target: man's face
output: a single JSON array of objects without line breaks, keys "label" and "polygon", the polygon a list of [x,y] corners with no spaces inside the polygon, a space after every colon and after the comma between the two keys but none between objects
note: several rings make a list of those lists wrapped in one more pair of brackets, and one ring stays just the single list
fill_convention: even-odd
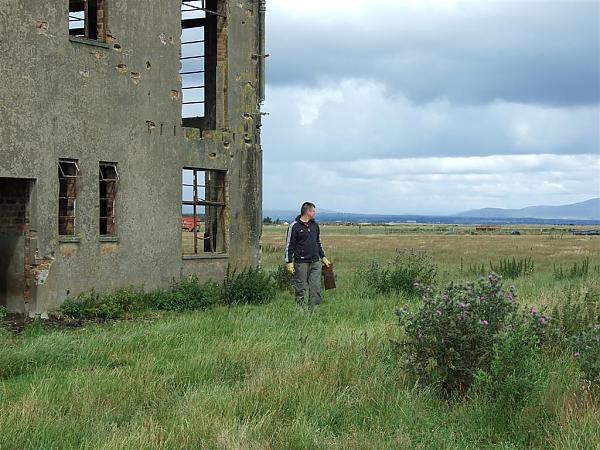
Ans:
[{"label": "man's face", "polygon": [[316,216],[316,208],[309,208],[306,214],[310,219],[314,219]]}]

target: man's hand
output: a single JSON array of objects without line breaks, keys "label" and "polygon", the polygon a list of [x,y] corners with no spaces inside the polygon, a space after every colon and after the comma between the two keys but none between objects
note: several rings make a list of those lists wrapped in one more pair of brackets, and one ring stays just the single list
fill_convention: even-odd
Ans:
[{"label": "man's hand", "polygon": [[293,274],[295,273],[295,269],[294,264],[293,262],[289,262],[291,263],[287,263],[286,266],[287,271],[291,274]]},{"label": "man's hand", "polygon": [[323,265],[327,266],[325,267],[329,267],[331,266],[331,262],[325,257],[323,257],[322,260]]}]

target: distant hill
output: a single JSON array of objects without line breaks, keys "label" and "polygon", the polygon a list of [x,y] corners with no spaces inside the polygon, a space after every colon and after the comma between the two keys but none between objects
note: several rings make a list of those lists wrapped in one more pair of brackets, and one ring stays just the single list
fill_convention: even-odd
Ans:
[{"label": "distant hill", "polygon": [[486,208],[466,211],[455,215],[456,217],[471,218],[492,218],[496,219],[509,218],[528,218],[551,219],[559,219],[566,220],[570,219],[583,220],[600,220],[600,198],[593,198],[586,201],[571,204],[554,206],[548,205],[531,206],[519,209]]},{"label": "distant hill", "polygon": [[[345,213],[319,208],[317,215],[319,222],[326,223],[342,222],[347,223],[414,223],[447,224],[479,224],[483,223],[508,224],[563,224],[596,225],[600,224],[600,198],[594,198],[583,202],[566,205],[554,206],[545,205],[528,207],[520,209],[487,208],[467,211],[453,215],[402,215]],[[263,209],[263,217],[269,217],[273,220],[291,221],[298,215],[298,211],[271,209]]]}]

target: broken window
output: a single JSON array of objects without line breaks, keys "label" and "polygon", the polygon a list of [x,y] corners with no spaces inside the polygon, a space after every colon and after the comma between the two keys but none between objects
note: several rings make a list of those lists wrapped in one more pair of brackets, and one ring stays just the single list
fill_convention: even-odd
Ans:
[{"label": "broken window", "polygon": [[218,170],[207,170],[191,168],[185,168],[182,172],[182,242],[184,254],[216,253],[226,252],[225,243],[224,213],[226,205],[226,172]]},{"label": "broken window", "polygon": [[106,0],[69,0],[69,7],[68,19],[69,27],[69,34],[72,36],[105,42],[106,18]]},{"label": "broken window", "polygon": [[77,195],[77,180],[80,171],[76,160],[64,160],[60,159],[58,163],[59,193],[59,204],[58,221],[59,235],[64,236],[70,236],[75,235],[76,203]]},{"label": "broken window", "polygon": [[116,236],[116,222],[115,217],[117,192],[118,188],[119,176],[116,163],[100,163],[99,172],[99,195],[100,205],[99,232],[101,236]]},{"label": "broken window", "polygon": [[216,78],[217,56],[217,35],[218,17],[223,15],[217,11],[220,4],[219,0],[182,0],[181,5],[181,26],[182,30],[180,55],[181,61],[182,97],[182,118],[183,126],[214,130],[216,117]]}]

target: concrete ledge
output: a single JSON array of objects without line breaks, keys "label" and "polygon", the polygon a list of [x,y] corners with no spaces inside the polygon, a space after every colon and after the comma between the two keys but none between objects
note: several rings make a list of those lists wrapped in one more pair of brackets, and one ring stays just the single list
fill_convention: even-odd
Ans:
[{"label": "concrete ledge", "polygon": [[116,236],[100,236],[99,238],[99,242],[104,243],[117,243],[119,242],[119,238]]},{"label": "concrete ledge", "polygon": [[229,258],[228,254],[224,253],[217,253],[213,254],[200,254],[182,255],[182,259],[185,260],[216,260],[227,259]]},{"label": "concrete ledge", "polygon": [[69,41],[73,42],[92,46],[96,47],[100,47],[106,49],[110,49],[111,45],[106,43],[91,39],[82,38],[73,36],[69,36]]},{"label": "concrete ledge", "polygon": [[58,241],[60,243],[80,243],[81,241],[79,237],[77,236],[59,236]]}]

